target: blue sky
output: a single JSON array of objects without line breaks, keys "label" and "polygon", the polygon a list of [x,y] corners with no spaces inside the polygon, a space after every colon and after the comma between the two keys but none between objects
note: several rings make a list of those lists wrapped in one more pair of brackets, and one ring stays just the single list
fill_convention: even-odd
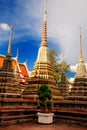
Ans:
[{"label": "blue sky", "polygon": [[[19,62],[25,62],[26,58],[28,60],[27,64],[30,71],[32,70],[34,63],[36,60],[39,46],[40,46],[42,32],[43,22],[43,15],[44,5],[44,1],[38,0],[18,0],[0,0],[0,25],[1,23],[0,31],[0,50],[0,54],[6,55],[7,51],[9,36],[9,26],[10,26],[12,21],[14,21],[13,34],[13,39],[12,52],[12,56],[15,57],[17,52],[17,47],[18,49],[19,56],[18,58]],[[53,44],[53,40],[48,38],[48,40],[50,43],[49,49],[55,49],[54,45]],[[38,10],[39,5],[41,5],[42,9],[41,7],[40,10]],[[38,14],[35,14],[33,13],[37,11],[37,13]],[[34,2],[38,1],[37,4]],[[40,17],[39,15],[40,12]],[[28,2],[28,6],[27,4]],[[34,7],[34,11],[33,9]],[[41,16],[41,20],[40,18]],[[39,14],[38,12],[39,11]]]},{"label": "blue sky", "polygon": [[[12,56],[15,57],[16,55],[17,47],[19,51],[19,56],[18,58],[19,62],[25,62],[26,59],[28,59],[28,67],[30,71],[32,70],[34,63],[36,60],[39,46],[40,46],[42,32],[43,22],[44,1],[45,0],[0,0],[0,54],[4,54],[4,56],[7,52],[7,48],[9,37],[9,26],[11,25],[12,19],[14,22],[13,35]],[[78,62],[79,54],[79,30],[80,26],[82,27],[82,31],[83,37],[82,36],[83,44],[83,53],[85,62],[87,62],[87,13],[87,9],[86,4],[87,6],[87,0],[48,0],[47,11],[47,29],[48,45],[49,49],[55,49],[56,52],[61,58],[63,53],[65,57],[65,59],[69,64],[74,65]]]},{"label": "blue sky", "polygon": [[[37,36],[33,35],[33,33],[32,29],[29,29],[32,28],[33,21],[31,17],[30,21],[29,18],[28,19],[25,13],[24,15],[24,10],[26,9],[25,6],[23,6],[23,1],[25,5],[26,4],[25,1],[21,0],[22,1],[18,0],[0,0],[0,21],[1,25],[3,23],[7,25],[8,26],[10,26],[13,19],[14,23],[13,32],[13,39],[12,52],[12,56],[15,57],[16,55],[17,49],[18,47],[19,52],[19,56],[18,58],[19,62],[25,62],[26,59],[28,59],[28,66],[29,70],[32,70],[33,64],[36,59],[38,49],[40,41],[40,38]],[[7,49],[9,37],[9,29],[5,30],[4,31],[4,27],[2,28],[0,28],[0,49],[1,47],[0,52],[0,54],[4,54],[4,56],[7,52]],[[28,4],[31,4],[31,0],[30,3]],[[31,22],[31,27],[30,25]],[[22,3],[20,3],[21,1]],[[29,27],[28,26],[29,24]]]}]

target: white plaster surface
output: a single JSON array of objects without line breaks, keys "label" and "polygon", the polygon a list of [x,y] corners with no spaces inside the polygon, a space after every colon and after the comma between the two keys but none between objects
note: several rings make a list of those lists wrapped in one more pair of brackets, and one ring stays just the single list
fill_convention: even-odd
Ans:
[{"label": "white plaster surface", "polygon": [[39,112],[37,113],[38,117],[38,123],[49,124],[53,123],[53,119],[54,113],[42,113]]}]

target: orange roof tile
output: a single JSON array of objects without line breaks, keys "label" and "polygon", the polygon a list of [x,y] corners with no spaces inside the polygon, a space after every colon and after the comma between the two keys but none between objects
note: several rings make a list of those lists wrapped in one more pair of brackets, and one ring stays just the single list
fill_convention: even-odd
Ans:
[{"label": "orange roof tile", "polygon": [[[0,68],[2,68],[5,57],[4,56],[0,56]],[[16,66],[16,62],[13,58],[12,60],[12,64],[13,70],[15,70],[17,65]]]},{"label": "orange roof tile", "polygon": [[0,56],[0,68],[3,66],[3,62],[5,57],[4,56]]},{"label": "orange roof tile", "polygon": [[17,66],[17,64],[15,60],[12,60],[12,66],[13,70],[15,70]]},{"label": "orange roof tile", "polygon": [[24,64],[19,64],[21,72],[23,75],[23,76],[28,77],[28,73],[26,68]]},{"label": "orange roof tile", "polygon": [[[28,80],[29,76],[25,65],[23,64],[19,64],[19,67],[21,71],[21,73],[24,77],[24,80]],[[14,59],[12,59],[12,66],[14,71],[18,71],[19,70],[17,65],[17,61]],[[0,55],[0,68],[2,68],[5,57],[5,56]],[[22,78],[21,77],[21,79],[22,79]]]}]

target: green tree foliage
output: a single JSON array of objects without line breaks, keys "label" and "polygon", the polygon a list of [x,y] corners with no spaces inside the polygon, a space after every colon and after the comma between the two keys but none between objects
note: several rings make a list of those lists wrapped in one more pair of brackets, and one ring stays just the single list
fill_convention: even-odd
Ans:
[{"label": "green tree foliage", "polygon": [[59,67],[59,71],[62,72],[66,73],[69,69],[70,68],[70,64],[69,66],[65,60],[64,60],[58,65]]},{"label": "green tree foliage", "polygon": [[50,50],[49,53],[49,59],[51,63],[53,71],[53,75],[55,78],[57,85],[59,81],[61,76],[60,77],[61,73],[61,72],[66,73],[70,66],[69,66],[65,60],[64,59],[61,63],[57,63],[61,60],[60,59],[56,53],[55,50]]},{"label": "green tree foliage", "polygon": [[50,50],[49,53],[49,59],[52,65],[54,71],[55,70],[57,73],[59,71],[58,64],[59,59],[57,54],[56,54],[55,50]]},{"label": "green tree foliage", "polygon": [[49,110],[52,106],[52,101],[51,103],[52,96],[52,92],[48,86],[44,84],[42,85],[38,88],[38,93],[37,91],[38,97],[40,102],[39,103],[40,106],[42,111],[45,112],[47,111],[45,110]]},{"label": "green tree foliage", "polygon": [[57,54],[56,54],[55,50],[50,50],[49,53],[49,59],[51,63],[52,67],[53,75],[55,79],[56,83],[57,83],[60,77],[59,72],[59,68],[58,63],[59,59]]}]

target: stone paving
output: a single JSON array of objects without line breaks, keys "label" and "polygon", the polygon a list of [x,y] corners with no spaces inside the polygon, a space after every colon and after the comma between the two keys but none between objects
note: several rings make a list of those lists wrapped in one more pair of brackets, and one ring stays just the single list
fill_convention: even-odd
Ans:
[{"label": "stone paving", "polygon": [[32,124],[28,123],[20,123],[22,124],[18,124],[7,126],[0,126],[0,130],[87,130],[87,127],[77,126],[71,126],[70,124],[70,126],[66,124],[56,124],[46,125],[36,124],[30,123]]}]

